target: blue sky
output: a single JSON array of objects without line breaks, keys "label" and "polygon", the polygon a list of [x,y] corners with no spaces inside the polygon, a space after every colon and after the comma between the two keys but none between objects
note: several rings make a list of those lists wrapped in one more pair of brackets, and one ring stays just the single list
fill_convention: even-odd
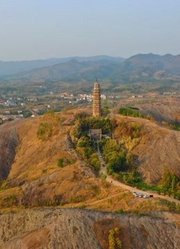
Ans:
[{"label": "blue sky", "polygon": [[171,53],[174,54],[179,54],[180,40],[180,0],[0,0],[0,60],[15,60],[45,58],[75,56],[107,55],[128,57],[137,53],[147,53],[151,52],[161,54]]}]

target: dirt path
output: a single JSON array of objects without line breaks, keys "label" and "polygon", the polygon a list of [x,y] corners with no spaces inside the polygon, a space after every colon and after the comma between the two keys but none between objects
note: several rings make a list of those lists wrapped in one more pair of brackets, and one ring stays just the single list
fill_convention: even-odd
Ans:
[{"label": "dirt path", "polygon": [[132,187],[130,186],[125,184],[113,179],[112,177],[108,176],[107,175],[106,181],[114,185],[114,186],[118,186],[131,192],[140,192],[144,194],[152,194],[154,198],[158,198],[166,200],[173,202],[177,203],[175,204],[180,204],[180,201],[168,196],[159,195],[159,194],[153,192],[147,191],[143,191],[134,187]]},{"label": "dirt path", "polygon": [[[101,153],[99,148],[99,144],[97,142],[97,153],[101,164],[100,173],[101,174],[106,175],[108,176],[106,177],[106,181],[115,186],[119,187],[128,191],[132,193],[133,192],[138,192],[142,193],[146,195],[149,194],[153,195],[153,198],[157,198],[166,200],[171,202],[175,202],[176,204],[180,204],[180,201],[168,196],[164,196],[156,193],[154,192],[148,191],[144,191],[139,189],[135,187],[130,186],[113,179],[112,177],[107,175],[107,173],[106,166],[104,159]],[[112,198],[117,196],[121,194],[122,193],[118,193],[113,195],[112,195],[108,197],[104,198],[100,200],[95,201],[90,204],[87,204],[91,206],[92,205],[97,204],[101,202]],[[139,198],[138,196],[137,198]]]},{"label": "dirt path", "polygon": [[[180,201],[168,196],[164,196],[156,193],[154,192],[148,191],[144,191],[139,189],[135,187],[130,186],[113,179],[111,176],[107,176],[106,179],[106,181],[113,185],[121,188],[126,190],[130,192],[139,192],[145,194],[152,194],[153,196],[153,198],[157,198],[166,200],[171,202],[175,202],[176,204],[180,204]],[[101,164],[100,173],[100,174],[107,175],[106,165],[103,157],[101,153],[99,148],[99,144],[97,142],[97,153]],[[122,193],[118,193],[113,195],[94,202],[89,205],[93,205],[98,203],[112,198],[117,196],[121,194]],[[71,150],[75,152],[74,149],[71,148]],[[76,154],[76,155],[78,159],[77,152]],[[157,124],[152,124],[155,125]],[[146,123],[146,120],[145,121]],[[148,123],[148,120],[147,121]]]},{"label": "dirt path", "polygon": [[125,193],[130,191],[123,191],[125,192],[121,192],[111,195],[107,197],[103,198],[99,200],[94,201],[89,203],[85,203],[89,206],[92,206],[100,203],[111,199],[120,195],[122,195],[122,193],[124,194]]},{"label": "dirt path", "polygon": [[[180,204],[180,201],[175,199],[168,196],[164,196],[154,193],[155,192],[143,191],[138,189],[122,183],[113,179],[112,177],[108,176],[107,175],[106,181],[114,185],[126,190],[128,190],[123,193],[128,192],[139,192],[145,194],[152,194],[153,196],[153,198],[158,198],[166,200],[173,202],[177,203],[175,204]],[[108,200],[123,194],[121,192],[101,199],[99,200],[94,201],[90,203],[87,203],[88,206],[92,206]]]}]

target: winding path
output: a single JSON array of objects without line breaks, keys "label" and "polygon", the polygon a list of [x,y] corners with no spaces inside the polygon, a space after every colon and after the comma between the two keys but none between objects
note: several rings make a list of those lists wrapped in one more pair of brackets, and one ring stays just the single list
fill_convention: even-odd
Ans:
[{"label": "winding path", "polygon": [[[115,186],[117,186],[127,190],[131,192],[139,192],[145,195],[149,194],[154,196],[152,197],[154,198],[158,198],[166,200],[171,202],[175,202],[175,203],[180,205],[180,201],[169,196],[164,196],[157,193],[156,192],[146,191],[141,190],[135,187],[130,186],[116,180],[115,180],[110,176],[108,176],[107,173],[106,169],[105,162],[99,148],[99,143],[97,143],[97,151],[101,165],[100,174],[102,174],[107,175],[106,181]],[[137,198],[139,198],[138,196]]]},{"label": "winding path", "polygon": [[134,187],[127,185],[118,181],[113,179],[112,177],[108,176],[107,175],[106,181],[114,185],[114,186],[118,186],[131,192],[139,192],[145,194],[152,194],[153,196],[153,197],[162,199],[167,200],[173,202],[177,203],[175,204],[180,204],[180,201],[171,197],[167,196],[165,196],[158,194],[154,192],[147,191],[143,191]]}]

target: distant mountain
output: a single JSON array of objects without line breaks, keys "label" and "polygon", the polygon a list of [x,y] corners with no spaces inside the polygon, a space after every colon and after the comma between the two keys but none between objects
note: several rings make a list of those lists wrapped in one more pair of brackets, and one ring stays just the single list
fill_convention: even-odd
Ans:
[{"label": "distant mountain", "polygon": [[6,77],[7,80],[16,80],[32,82],[42,82],[63,81],[68,82],[93,81],[97,78],[102,80],[103,79],[108,79],[116,67],[122,63],[122,59],[113,58],[109,57],[97,57],[93,58],[73,58],[70,60],[63,63],[59,63],[55,65],[50,66],[36,69],[26,72]]},{"label": "distant mountain", "polygon": [[0,61],[0,77],[21,73],[35,69],[52,66],[59,63],[65,63],[70,61],[74,59],[78,61],[79,62],[93,61],[98,62],[96,61],[106,60],[112,62],[116,61],[117,62],[123,61],[123,58],[117,57],[118,58],[106,56],[94,56],[92,57],[74,57],[60,58],[56,58],[41,60],[20,61]]},{"label": "distant mountain", "polygon": [[120,71],[128,74],[130,78],[161,78],[171,76],[180,76],[180,55],[174,56],[169,54],[162,56],[154,54],[138,54],[124,61],[124,62],[120,68]]},{"label": "distant mountain", "polygon": [[23,61],[0,61],[0,77],[5,77],[3,76],[11,75],[19,73],[26,71],[29,71],[33,69],[38,68],[49,66],[66,61],[63,59],[49,59],[45,60],[41,60]]},{"label": "distant mountain", "polygon": [[56,81],[73,82],[92,82],[97,78],[102,81],[108,81],[116,83],[129,83],[142,81],[145,82],[160,80],[163,80],[180,79],[180,55],[174,56],[169,54],[162,56],[154,54],[138,54],[127,59],[117,58],[106,56],[82,57],[73,57],[62,59],[57,59],[59,63],[55,63],[55,58],[53,61],[46,61],[46,63],[54,63],[53,65],[48,65],[44,67],[38,68],[32,70],[6,77],[6,80],[10,81],[14,81],[29,82],[52,82]]}]

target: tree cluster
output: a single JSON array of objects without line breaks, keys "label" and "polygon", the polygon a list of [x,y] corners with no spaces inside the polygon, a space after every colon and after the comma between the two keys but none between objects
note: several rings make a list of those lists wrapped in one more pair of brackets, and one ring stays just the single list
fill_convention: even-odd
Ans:
[{"label": "tree cluster", "polygon": [[76,118],[76,123],[74,133],[75,137],[79,139],[80,137],[89,135],[89,130],[92,129],[102,129],[102,133],[105,134],[111,134],[115,126],[116,126],[115,121],[112,121],[108,118],[102,118],[104,117],[98,118],[89,116],[85,113],[80,113]]},{"label": "tree cluster", "polygon": [[121,107],[119,110],[119,114],[126,116],[138,117],[143,118],[149,118],[149,117],[141,113],[139,109],[138,108],[130,107]]},{"label": "tree cluster", "polygon": [[124,171],[128,171],[131,167],[133,163],[133,159],[130,153],[125,149],[123,145],[118,144],[116,140],[114,139],[109,139],[111,138],[102,140],[101,145],[101,149],[105,160],[107,164],[107,171],[109,174],[118,173]]},{"label": "tree cluster", "polygon": [[163,176],[159,186],[160,188],[160,192],[170,195],[178,199],[180,199],[180,179],[177,175],[172,173],[168,168],[165,168]]}]

